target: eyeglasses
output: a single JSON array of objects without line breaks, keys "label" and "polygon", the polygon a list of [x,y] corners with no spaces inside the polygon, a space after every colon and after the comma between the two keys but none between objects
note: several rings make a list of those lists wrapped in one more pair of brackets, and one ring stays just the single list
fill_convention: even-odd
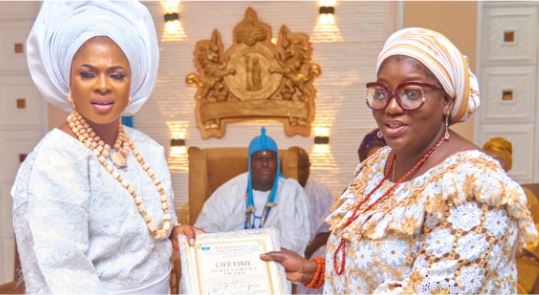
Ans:
[{"label": "eyeglasses", "polygon": [[409,111],[416,110],[422,107],[425,101],[424,88],[440,90],[443,89],[436,85],[420,82],[406,82],[399,84],[395,90],[392,89],[384,83],[380,82],[372,82],[366,84],[367,90],[367,95],[366,102],[369,108],[376,110],[382,110],[386,108],[391,100],[393,96],[401,108]]}]

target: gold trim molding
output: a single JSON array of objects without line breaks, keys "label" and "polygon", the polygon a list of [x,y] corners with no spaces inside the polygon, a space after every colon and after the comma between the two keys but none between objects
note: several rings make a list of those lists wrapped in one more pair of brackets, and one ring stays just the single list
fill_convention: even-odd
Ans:
[{"label": "gold trim molding", "polygon": [[210,39],[198,41],[195,47],[194,60],[197,72],[188,74],[185,81],[189,84],[196,85],[197,91],[195,96],[197,125],[203,138],[215,137],[219,138],[224,137],[227,123],[249,120],[277,120],[283,122],[285,134],[289,136],[298,135],[309,136],[312,122],[315,116],[315,106],[316,90],[313,84],[315,78],[321,74],[321,67],[312,61],[312,48],[307,34],[291,32],[284,24],[280,29],[277,44],[272,44],[272,31],[270,26],[258,20],[256,12],[250,6],[246,11],[244,19],[235,26],[233,33],[233,45],[225,51],[219,31],[215,28]]}]

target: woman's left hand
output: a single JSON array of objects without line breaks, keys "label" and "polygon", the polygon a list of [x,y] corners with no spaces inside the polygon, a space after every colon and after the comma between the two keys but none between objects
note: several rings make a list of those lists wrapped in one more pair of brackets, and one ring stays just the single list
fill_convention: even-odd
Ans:
[{"label": "woman's left hand", "polygon": [[189,243],[190,246],[193,246],[195,242],[196,236],[198,234],[204,233],[204,231],[194,226],[190,225],[180,224],[182,225],[177,225],[174,227],[170,236],[174,250],[179,251],[178,236],[180,234],[184,235],[187,239]]}]

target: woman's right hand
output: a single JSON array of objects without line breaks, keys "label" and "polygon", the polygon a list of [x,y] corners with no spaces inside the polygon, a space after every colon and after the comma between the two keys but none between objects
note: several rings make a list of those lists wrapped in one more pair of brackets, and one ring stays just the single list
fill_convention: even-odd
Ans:
[{"label": "woman's right hand", "polygon": [[190,246],[192,246],[195,244],[196,234],[200,234],[205,232],[204,231],[198,228],[191,225],[182,224],[180,225],[176,225],[173,229],[170,236],[174,250],[179,251],[178,238],[177,238],[180,234],[184,235],[187,239]]},{"label": "woman's right hand", "polygon": [[315,262],[308,260],[296,253],[288,249],[282,248],[281,251],[272,251],[261,255],[260,258],[264,261],[274,261],[281,264],[285,268],[286,274],[288,280],[294,282],[300,282],[306,285],[311,281],[316,271],[317,265]]}]

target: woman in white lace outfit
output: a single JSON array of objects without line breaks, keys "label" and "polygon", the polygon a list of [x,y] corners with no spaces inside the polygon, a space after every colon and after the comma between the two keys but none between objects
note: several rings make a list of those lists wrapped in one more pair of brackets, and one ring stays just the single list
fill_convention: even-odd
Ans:
[{"label": "woman in white lace outfit", "polygon": [[382,149],[362,162],[360,172],[334,206],[333,211],[326,220],[330,225],[332,232],[327,245],[328,250],[326,259],[307,260],[289,251],[271,252],[262,256],[262,260],[273,260],[283,264],[290,280],[314,286],[324,283],[324,291],[329,294],[392,293],[515,293],[517,276],[515,262],[515,249],[538,237],[526,205],[526,197],[519,185],[507,176],[498,163],[481,152],[479,148],[449,129],[448,125],[466,120],[479,106],[478,83],[469,68],[467,58],[444,36],[431,30],[419,28],[407,28],[392,34],[386,42],[377,62],[377,82],[367,83],[367,103],[388,146]]},{"label": "woman in white lace outfit", "polygon": [[13,222],[27,293],[168,293],[170,266],[172,247],[169,237],[176,222],[170,176],[167,166],[163,147],[142,132],[120,125],[121,115],[131,115],[138,111],[150,95],[155,81],[159,60],[156,33],[151,15],[145,6],[135,1],[124,2],[52,1],[43,3],[28,39],[28,61],[30,73],[38,89],[49,102],[70,113],[66,123],[46,134],[21,166],[12,190],[13,204]]}]

